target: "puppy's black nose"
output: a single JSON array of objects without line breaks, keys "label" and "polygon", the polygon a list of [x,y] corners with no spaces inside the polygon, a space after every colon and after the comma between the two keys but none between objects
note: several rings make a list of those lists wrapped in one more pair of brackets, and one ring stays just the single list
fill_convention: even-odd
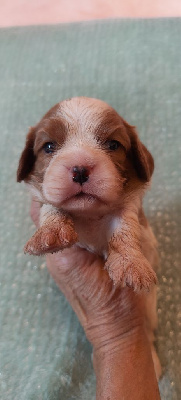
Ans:
[{"label": "puppy's black nose", "polygon": [[89,178],[89,172],[87,168],[83,167],[81,167],[75,166],[74,168],[73,166],[72,173],[72,177],[73,181],[80,184],[81,185],[86,182]]}]

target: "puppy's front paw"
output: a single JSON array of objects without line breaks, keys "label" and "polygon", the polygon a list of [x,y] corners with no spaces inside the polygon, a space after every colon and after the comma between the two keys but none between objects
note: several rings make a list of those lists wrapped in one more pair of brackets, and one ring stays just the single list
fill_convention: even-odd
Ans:
[{"label": "puppy's front paw", "polygon": [[157,278],[155,273],[146,259],[141,252],[134,252],[132,256],[128,256],[113,252],[109,254],[105,267],[108,271],[109,274],[115,285],[119,284],[122,287],[128,286],[132,288],[138,292],[142,289],[149,290],[152,285],[157,283]]},{"label": "puppy's front paw", "polygon": [[40,255],[57,252],[69,247],[76,243],[78,239],[77,234],[74,229],[72,223],[66,224],[62,223],[53,221],[53,223],[47,223],[43,225],[39,228],[26,244],[24,248],[24,252],[33,255]]}]

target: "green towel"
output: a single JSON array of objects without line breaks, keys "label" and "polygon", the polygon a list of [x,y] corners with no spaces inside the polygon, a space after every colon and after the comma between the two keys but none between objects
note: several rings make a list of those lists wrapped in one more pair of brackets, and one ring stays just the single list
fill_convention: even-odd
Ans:
[{"label": "green towel", "polygon": [[50,26],[0,29],[0,120],[1,124],[0,167],[0,205],[1,248],[0,283],[1,287],[0,304],[1,333],[0,340],[0,396],[2,400],[95,400],[95,380],[91,359],[91,348],[75,315],[47,272],[44,259],[31,257],[23,254],[23,246],[34,230],[29,214],[30,200],[24,186],[16,183],[16,168],[29,126],[35,124],[46,111],[57,102],[65,98],[82,95],[99,98],[109,103],[129,122],[137,126],[141,139],[154,155],[156,167],[151,191],[145,201],[146,211],[158,239],[161,259],[158,300],[159,327],[157,338],[157,346],[163,369],[163,377],[160,383],[162,400],[181,400],[180,364],[181,360],[181,310],[180,306],[181,270],[179,266],[181,229],[180,212],[180,197],[181,175],[180,171],[181,127],[181,19],[131,20],[119,20],[112,20]]}]

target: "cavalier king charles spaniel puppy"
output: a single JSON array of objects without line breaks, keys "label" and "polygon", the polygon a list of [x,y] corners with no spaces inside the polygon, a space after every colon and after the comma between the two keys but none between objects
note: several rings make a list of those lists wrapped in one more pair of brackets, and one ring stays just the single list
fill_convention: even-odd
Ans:
[{"label": "cavalier king charles spaniel puppy", "polygon": [[101,100],[83,97],[77,97],[60,102],[50,109],[35,127],[31,128],[28,133],[25,146],[20,159],[17,174],[18,182],[25,180],[33,195],[41,203],[40,220],[40,227],[27,243],[24,251],[36,255],[57,252],[74,245],[82,247],[103,257],[105,261],[105,267],[115,285],[128,286],[138,292],[142,289],[148,291],[157,280],[155,272],[157,261],[156,241],[143,211],[142,200],[145,192],[148,188],[154,168],[154,162],[150,153],[140,140],[134,127],[129,125],[114,109]]}]

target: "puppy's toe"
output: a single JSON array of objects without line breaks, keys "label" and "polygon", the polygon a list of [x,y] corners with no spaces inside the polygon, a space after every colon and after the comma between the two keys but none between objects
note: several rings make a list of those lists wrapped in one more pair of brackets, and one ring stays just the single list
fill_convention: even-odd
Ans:
[{"label": "puppy's toe", "polygon": [[[24,247],[24,251],[25,253],[29,253],[31,255],[38,255],[42,254],[42,237],[41,232],[39,229],[29,240]],[[49,244],[45,242],[44,245],[45,246],[47,247],[48,245]]]},{"label": "puppy's toe", "polygon": [[130,278],[130,273],[132,276],[132,287],[133,287],[135,291],[139,292],[141,290],[149,291],[152,285],[157,283],[157,278],[155,272],[152,268],[149,263],[144,257],[140,257],[138,260],[134,260],[133,266],[132,266],[130,272],[128,269],[128,282]]},{"label": "puppy's toe", "polygon": [[122,287],[126,286],[126,280],[124,275],[124,270],[121,264],[121,257],[119,253],[113,253],[115,254],[110,254],[105,264],[105,270],[106,268],[108,272],[110,277],[113,281],[114,285],[119,285]]},{"label": "puppy's toe", "polygon": [[141,255],[140,254],[140,258],[134,259],[126,269],[125,274],[126,272],[126,282],[127,286],[131,287],[135,290],[134,291],[138,292],[141,290],[149,291],[152,285],[157,283],[157,278],[155,273],[146,259],[146,258]]},{"label": "puppy's toe", "polygon": [[46,230],[42,230],[41,227],[30,239],[27,243],[24,248],[24,252],[33,255],[40,255],[45,254],[49,252],[54,252],[57,247],[58,244],[56,235],[52,232]]},{"label": "puppy's toe", "polygon": [[61,245],[65,247],[69,247],[76,243],[78,240],[78,236],[76,232],[75,231],[72,226],[68,226],[66,227],[62,227],[59,232],[58,234]]}]

